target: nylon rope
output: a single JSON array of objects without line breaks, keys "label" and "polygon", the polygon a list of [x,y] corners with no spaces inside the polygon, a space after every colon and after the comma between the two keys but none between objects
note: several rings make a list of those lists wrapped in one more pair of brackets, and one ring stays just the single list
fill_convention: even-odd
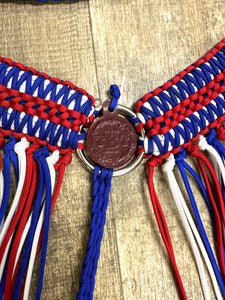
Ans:
[{"label": "nylon rope", "polygon": [[195,258],[196,264],[198,269],[201,282],[204,296],[205,299],[211,299],[205,273],[203,264],[200,252],[201,251],[211,278],[213,284],[217,299],[223,299],[220,290],[210,261],[201,238],[196,227],[193,219],[187,205],[186,204],[183,196],[176,180],[173,170],[175,165],[175,160],[173,154],[172,154],[162,166],[164,172],[166,173],[170,188],[178,210],[180,215],[186,232],[190,241],[191,247]]},{"label": "nylon rope", "polygon": [[213,224],[215,224],[215,220],[211,205],[209,201],[207,193],[203,184],[201,180],[195,171],[189,166],[185,160],[186,154],[184,150],[181,151],[181,152],[176,155],[176,163],[178,167],[186,188],[191,204],[195,218],[202,240],[204,244],[213,268],[216,277],[222,293],[224,298],[225,296],[225,286],[219,269],[211,247],[206,233],[199,213],[197,206],[187,175],[185,171],[185,169],[189,172],[190,176],[191,174],[198,184],[199,187],[205,200],[211,215]]},{"label": "nylon rope", "polygon": [[[99,113],[94,106],[94,98],[85,91],[67,81],[63,81],[8,59],[0,57],[0,145],[3,149],[4,159],[0,169],[0,243],[0,292],[7,299],[28,299],[32,271],[37,254],[41,251],[41,259],[36,299],[40,299],[43,280],[49,229],[49,222],[62,182],[65,168],[71,161],[71,152],[84,148],[85,130],[80,131],[82,126],[90,126],[94,119]],[[173,195],[191,243],[198,268],[205,298],[208,299],[208,289],[200,253],[201,251],[212,281],[216,297],[221,300],[219,287],[224,298],[225,263],[224,256],[225,209],[224,205],[225,193],[225,148],[219,140],[225,140],[225,131],[221,125],[225,118],[225,40],[223,40],[203,57],[160,87],[148,93],[138,100],[135,106],[136,117],[128,117],[138,133],[144,130],[146,138],[139,138],[137,153],[145,152],[150,159],[148,163],[148,182],[150,195],[158,226],[172,265],[180,298],[187,299],[182,281],[177,266],[168,227],[154,186],[153,177],[155,167],[167,159],[167,167],[164,166]],[[98,261],[113,170],[96,166],[93,175],[93,193],[92,216],[86,254],[84,260],[77,299],[93,299],[94,281]],[[206,202],[216,235],[216,249],[219,269],[200,216],[186,172],[195,179]],[[176,162],[185,186],[197,227],[195,225],[174,175],[173,168]],[[118,86],[113,84],[110,88],[111,98],[109,112],[116,108],[120,93]],[[10,181],[15,174],[17,188],[11,205],[9,208]],[[185,155],[194,157],[198,165],[200,176],[185,162]],[[209,152],[210,161],[202,152]],[[14,173],[9,169],[12,162],[14,169]],[[59,177],[55,183],[56,172]],[[24,149],[20,148],[24,142]],[[194,144],[197,140],[199,145]]]},{"label": "nylon rope", "polygon": [[105,221],[106,215],[106,211],[108,203],[109,198],[109,194],[113,172],[113,170],[109,169],[102,168],[96,165],[93,174],[93,191],[92,202],[91,221],[89,233],[89,238],[87,244],[86,254],[83,263],[82,268],[82,272],[80,281],[79,286],[79,290],[77,294],[77,300],[88,300],[93,299],[94,284],[95,284],[94,278],[96,273],[98,260],[100,253],[100,244],[102,239]]}]

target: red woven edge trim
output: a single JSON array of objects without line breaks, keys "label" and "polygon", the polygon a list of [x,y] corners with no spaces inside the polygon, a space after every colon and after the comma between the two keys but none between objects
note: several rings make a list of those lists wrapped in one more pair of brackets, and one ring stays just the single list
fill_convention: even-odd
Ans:
[{"label": "red woven edge trim", "polygon": [[[19,92],[18,90],[10,89],[0,84],[0,106],[7,108],[11,108],[14,110],[25,113],[32,116],[36,116],[41,119],[48,120],[56,124],[59,124],[68,128],[74,131],[80,132],[80,126],[87,123],[88,119],[85,115],[80,113],[73,110],[69,110],[65,105],[59,104],[51,100],[45,100],[39,97],[34,97],[28,94]],[[77,119],[72,122],[67,120],[68,116]],[[35,104],[39,104],[40,106],[37,110],[32,108]],[[44,110],[47,108],[51,108],[50,113],[45,113]],[[28,101],[23,105],[18,103],[22,100]],[[14,98],[10,102],[6,98],[10,96]],[[55,114],[58,112],[63,112],[58,118]]]},{"label": "red woven edge trim", "polygon": [[190,141],[181,145],[177,148],[173,148],[172,150],[165,154],[157,156],[153,155],[145,155],[145,158],[150,158],[157,157],[159,160],[162,159],[168,158],[171,153],[174,154],[178,153],[179,152],[181,148],[187,148],[193,142],[198,140],[199,136],[199,135],[203,135],[207,133],[208,132],[210,128],[216,128],[218,129],[221,125],[220,123],[224,121],[225,121],[225,113],[224,115],[220,117],[213,122],[208,125],[205,129],[200,131],[197,136],[194,137],[190,139]]},{"label": "red woven edge trim", "polygon": [[[218,78],[224,79],[225,70],[223,73],[219,74],[217,79],[211,82],[206,86],[201,89],[197,92],[181,102],[181,103],[167,112],[163,115],[154,119],[150,119],[146,124],[148,123],[148,129],[151,123],[153,127],[147,131],[147,137],[157,134],[163,134],[167,133],[171,129],[175,127],[183,120],[187,117],[194,113],[198,111],[208,104],[217,97],[217,96],[225,91],[225,86],[220,86],[218,82]],[[161,127],[159,123],[165,121],[166,126]],[[205,98],[203,98],[202,94],[206,93],[209,95]],[[209,87],[214,87],[214,91],[212,92]],[[196,104],[193,102],[198,98],[198,103]],[[169,116],[173,116],[173,121],[170,120]],[[186,109],[186,107],[187,106],[190,108]],[[177,113],[180,112],[180,114]]]},{"label": "red woven edge trim", "polygon": [[35,69],[31,67],[27,67],[22,64],[23,63],[15,62],[8,58],[0,57],[0,63],[2,62],[6,62],[8,65],[13,67],[15,66],[21,69],[21,71],[31,71],[34,75],[38,76],[42,76],[46,79],[50,81],[52,81],[58,84],[66,85],[70,87],[72,89],[76,91],[80,91],[81,92],[86,96],[91,99],[93,106],[95,103],[95,101],[93,96],[88,94],[85,90],[77,87],[72,83],[69,81],[67,81],[61,80],[55,77],[48,77],[50,76],[43,72],[39,72]]},{"label": "red woven edge trim", "polygon": [[169,81],[168,81],[160,87],[157,88],[153,91],[146,94],[136,103],[135,109],[138,113],[140,109],[140,108],[143,104],[143,103],[147,101],[149,97],[153,96],[157,96],[160,92],[167,90],[167,89],[175,84],[179,81],[187,74],[192,70],[196,68],[201,64],[207,62],[224,46],[225,46],[225,39],[224,39],[219,43],[212,49],[202,58],[201,58],[198,60],[192,65],[188,66],[185,70],[181,71],[178,75],[174,77]]}]

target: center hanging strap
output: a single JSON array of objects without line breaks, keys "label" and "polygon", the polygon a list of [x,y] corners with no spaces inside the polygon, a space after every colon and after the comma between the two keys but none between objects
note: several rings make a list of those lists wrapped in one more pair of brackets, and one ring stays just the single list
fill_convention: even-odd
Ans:
[{"label": "center hanging strap", "polygon": [[108,205],[109,195],[111,185],[111,181],[113,173],[113,169],[107,169],[96,165],[94,170],[92,179],[93,183],[93,187],[91,220],[88,243],[87,242],[86,254],[83,262],[82,269],[82,273],[79,285],[79,290],[77,296],[77,300],[88,300],[93,299],[93,294],[95,282],[95,276],[97,268],[98,260],[100,253],[100,246],[103,234],[105,221],[106,217],[106,210]]},{"label": "center hanging strap", "polygon": [[92,300],[95,282],[95,276],[97,268],[98,260],[100,253],[100,246],[103,234],[110,189],[111,185],[112,176],[115,176],[119,169],[124,171],[124,166],[131,164],[132,168],[134,164],[131,163],[137,150],[138,142],[138,138],[135,129],[127,119],[119,115],[119,106],[117,106],[118,100],[120,96],[120,92],[117,85],[111,85],[110,89],[111,99],[104,102],[102,106],[102,116],[93,123],[87,133],[86,145],[87,151],[94,164],[92,182],[93,180],[93,198],[90,229],[85,258],[84,258],[81,277],[79,285],[79,290],[77,294],[77,300]]}]

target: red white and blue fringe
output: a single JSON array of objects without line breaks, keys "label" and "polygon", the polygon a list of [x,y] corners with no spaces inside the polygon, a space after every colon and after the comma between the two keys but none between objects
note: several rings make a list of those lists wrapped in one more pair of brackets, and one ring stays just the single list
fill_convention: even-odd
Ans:
[{"label": "red white and blue fringe", "polygon": [[[79,147],[83,147],[82,141],[85,137],[85,133],[80,131],[80,127],[93,121],[94,115],[94,99],[83,90],[76,87],[71,83],[50,77],[31,68],[26,67],[19,63],[15,63],[8,59],[0,58],[0,142],[5,156],[1,164],[0,179],[1,183],[0,192],[0,222],[1,226],[0,237],[0,295],[7,299],[28,299],[31,277],[36,256],[41,250],[40,272],[36,298],[40,298],[43,279],[48,237],[49,222],[62,181],[65,168],[71,161],[71,154]],[[13,201],[9,207],[9,199],[12,177],[17,179],[17,186]],[[13,164],[15,171],[11,174],[10,164]]]},{"label": "red white and blue fringe", "polygon": [[[225,118],[225,84],[224,80],[225,62],[225,39],[202,58],[159,88],[147,94],[136,103],[137,120],[133,120],[138,131],[144,128],[146,135],[144,143],[145,152],[150,158],[148,162],[149,170],[149,190],[154,210],[161,234],[173,267],[179,294],[182,300],[187,298],[177,266],[167,224],[154,186],[153,179],[154,170],[157,165],[162,164],[162,168],[165,173],[186,234],[189,240],[199,275],[203,293],[205,299],[210,299],[209,287],[206,278],[206,268],[209,273],[215,293],[216,299],[225,299],[224,233],[225,219],[224,197],[225,175],[224,161],[225,155],[225,148],[220,141],[224,139],[225,130],[222,124]],[[199,186],[207,205],[215,232],[217,258],[213,252],[200,216],[195,198],[189,181],[191,176]],[[174,167],[177,167],[183,180],[189,198],[185,201],[174,172]],[[187,156],[192,156],[196,161],[198,168],[198,173],[185,160]],[[191,212],[186,202],[189,199],[191,206]]]},{"label": "red white and blue fringe", "polygon": [[[72,154],[78,148],[84,149],[85,131],[80,131],[82,125],[89,127],[96,115],[93,97],[71,83],[57,79],[5,58],[0,58],[0,146],[3,152],[3,158],[0,162],[0,296],[5,299],[28,299],[33,268],[38,252],[41,257],[36,299],[40,299],[43,280],[50,218],[60,189],[65,168],[71,162]],[[148,179],[150,196],[160,231],[172,265],[180,299],[187,299],[177,265],[168,227],[153,183],[154,169],[161,164],[167,178],[184,229],[189,240],[198,271],[203,293],[205,299],[211,299],[206,273],[210,276],[216,299],[225,299],[225,260],[224,256],[225,198],[225,147],[221,141],[225,140],[225,130],[222,123],[225,119],[225,39],[202,58],[159,88],[141,98],[136,104],[135,109],[138,117],[129,119],[138,132],[145,131],[145,140],[139,139],[138,153],[145,151],[148,162],[149,175]],[[93,299],[94,277],[96,272],[104,226],[109,192],[113,171],[96,166],[93,176],[93,193],[92,216],[89,239],[83,265],[79,291],[76,299]],[[193,179],[199,187],[207,206],[215,232],[216,254],[207,236],[192,188]],[[13,199],[9,199],[12,178],[16,178],[16,189]],[[187,192],[185,196],[177,181],[178,172]],[[196,171],[186,160],[187,156],[192,157],[198,167]]]}]

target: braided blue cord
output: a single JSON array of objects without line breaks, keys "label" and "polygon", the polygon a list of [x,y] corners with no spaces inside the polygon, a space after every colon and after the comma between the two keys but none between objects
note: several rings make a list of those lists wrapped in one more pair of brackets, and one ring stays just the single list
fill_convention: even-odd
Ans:
[{"label": "braided blue cord", "polygon": [[100,246],[103,234],[104,227],[106,215],[106,211],[108,203],[109,194],[113,172],[113,170],[103,168],[96,166],[93,173],[93,199],[92,208],[90,229],[86,252],[82,267],[82,273],[79,285],[79,290],[77,296],[77,300],[89,300],[93,299],[93,294],[95,282],[95,276],[97,268],[98,260],[100,253]]},{"label": "braided blue cord", "polygon": [[[34,155],[33,155],[35,160],[37,160],[39,168],[39,174],[38,189],[34,206],[32,216],[31,223],[26,242],[22,259],[19,268],[16,280],[12,299],[15,300],[19,299],[19,296],[22,282],[29,258],[30,253],[36,228],[40,210],[41,206],[41,204],[44,192],[45,182],[45,174],[46,170],[47,169],[43,168],[43,164],[47,164],[46,159],[47,156],[49,156],[49,152],[46,146],[35,151]],[[40,275],[42,275],[43,269],[43,263],[44,258],[43,257],[45,253],[43,252],[41,264],[41,271]],[[42,284],[42,282],[38,283],[38,288]],[[46,185],[50,184],[50,188],[51,186],[50,180]],[[47,229],[45,227],[45,235]],[[48,224],[44,225],[47,226]]]},{"label": "braided blue cord", "polygon": [[192,168],[187,163],[184,159],[186,158],[186,153],[184,149],[182,149],[179,153],[175,155],[176,164],[177,164],[181,175],[185,185],[192,207],[199,230],[204,244],[210,260],[217,279],[219,285],[224,298],[225,298],[225,285],[218,267],[212,250],[206,233],[199,213],[193,193],[186,173],[185,169],[192,175],[197,182],[199,186],[206,201],[207,205],[210,209],[210,213],[213,218],[213,222],[215,222],[213,213],[207,194],[204,186],[201,180]]}]

